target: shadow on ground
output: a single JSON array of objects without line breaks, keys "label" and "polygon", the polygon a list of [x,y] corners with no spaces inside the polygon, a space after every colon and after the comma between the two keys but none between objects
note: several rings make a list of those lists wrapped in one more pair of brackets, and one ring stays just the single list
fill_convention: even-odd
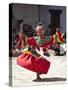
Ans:
[{"label": "shadow on ground", "polygon": [[32,80],[35,82],[48,82],[61,81],[66,81],[66,78],[59,78],[56,77],[52,78],[48,78],[38,79]]}]

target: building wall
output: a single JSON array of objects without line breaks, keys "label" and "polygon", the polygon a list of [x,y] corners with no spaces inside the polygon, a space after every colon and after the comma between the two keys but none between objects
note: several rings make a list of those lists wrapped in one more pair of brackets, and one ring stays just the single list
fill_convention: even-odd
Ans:
[{"label": "building wall", "polygon": [[[14,4],[13,9],[13,14],[15,18],[19,19],[23,19],[25,21],[23,22],[31,25],[35,28],[38,22],[38,6],[36,5],[26,5],[18,4]],[[41,7],[40,5],[40,21],[47,27],[50,23],[50,18],[49,9],[55,9],[60,10],[58,9],[62,10],[62,14],[60,16],[60,29],[61,27],[60,31],[63,32],[65,32],[66,28],[66,8],[64,7],[57,6],[59,7],[55,6],[46,6],[42,5]]]},{"label": "building wall", "polygon": [[37,24],[38,20],[37,16],[38,14],[38,9],[36,5],[26,5],[18,4],[14,4],[13,7],[13,16],[18,19],[23,19],[24,21],[24,23],[32,25],[34,28],[36,24]]},{"label": "building wall", "polygon": [[50,23],[50,18],[49,9],[51,9],[62,10],[62,13],[60,15],[60,30],[62,33],[65,32],[66,28],[66,8],[64,7],[57,6],[59,7],[55,6],[41,6],[40,11],[41,12],[40,16],[41,20],[46,26],[47,27]]}]

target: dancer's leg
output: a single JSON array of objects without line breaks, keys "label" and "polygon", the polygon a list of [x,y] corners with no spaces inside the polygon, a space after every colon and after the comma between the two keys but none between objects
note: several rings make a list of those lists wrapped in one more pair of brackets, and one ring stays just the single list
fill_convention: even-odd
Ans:
[{"label": "dancer's leg", "polygon": [[37,73],[36,76],[37,74],[37,79],[41,79],[40,76],[41,75]]}]

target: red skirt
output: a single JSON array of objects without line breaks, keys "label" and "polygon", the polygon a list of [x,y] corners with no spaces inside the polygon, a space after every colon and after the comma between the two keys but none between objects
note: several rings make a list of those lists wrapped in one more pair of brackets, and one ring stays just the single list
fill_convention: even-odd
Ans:
[{"label": "red skirt", "polygon": [[43,58],[37,57],[36,57],[33,55],[29,53],[24,53],[18,57],[17,60],[17,64],[20,66],[32,71],[40,74],[47,74],[48,71],[50,66],[50,62]]}]

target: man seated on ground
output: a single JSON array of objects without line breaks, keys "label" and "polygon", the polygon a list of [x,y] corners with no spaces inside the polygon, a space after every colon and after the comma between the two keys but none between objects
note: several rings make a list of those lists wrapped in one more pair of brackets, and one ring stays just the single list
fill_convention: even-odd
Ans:
[{"label": "man seated on ground", "polygon": [[60,44],[62,44],[64,40],[60,32],[60,29],[58,28],[56,28],[56,32],[53,36],[54,40],[53,44],[54,43],[52,46],[52,49],[55,50],[55,55],[60,55]]}]

